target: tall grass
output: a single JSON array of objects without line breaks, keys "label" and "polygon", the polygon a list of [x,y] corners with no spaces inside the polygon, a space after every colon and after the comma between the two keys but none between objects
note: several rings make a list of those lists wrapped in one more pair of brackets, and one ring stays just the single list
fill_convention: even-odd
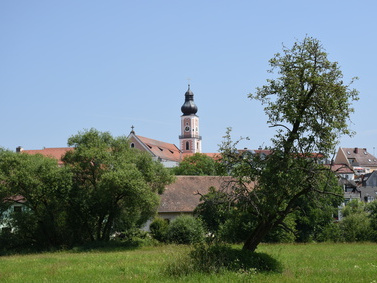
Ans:
[{"label": "tall grass", "polygon": [[152,247],[146,247],[130,250],[95,250],[83,252],[64,252],[27,255],[17,255],[0,257],[0,282],[102,282],[117,281],[150,282],[243,282],[247,281],[262,282],[377,282],[377,245],[372,243],[338,244],[285,244],[261,245],[256,252],[267,253],[282,263],[283,269],[282,273],[225,272],[218,274],[209,274],[194,273],[181,277],[169,277],[164,271],[166,266],[172,262],[177,262],[189,252],[190,247],[171,245]]}]

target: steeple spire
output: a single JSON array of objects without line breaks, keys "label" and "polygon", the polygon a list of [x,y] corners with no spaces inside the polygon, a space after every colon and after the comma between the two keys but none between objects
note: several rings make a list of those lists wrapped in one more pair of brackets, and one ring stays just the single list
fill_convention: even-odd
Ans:
[{"label": "steeple spire", "polygon": [[188,84],[188,88],[185,94],[185,101],[181,108],[183,114],[181,117],[181,135],[179,136],[180,142],[180,148],[183,153],[194,153],[201,152],[201,137],[199,134],[199,118],[196,114],[198,110],[197,106],[194,102],[194,95],[190,88],[190,84]]},{"label": "steeple spire", "polygon": [[188,84],[188,89],[185,94],[185,101],[181,108],[183,115],[187,115],[196,114],[198,110],[198,109],[195,103],[194,102],[194,95],[192,91],[190,89],[190,84]]}]

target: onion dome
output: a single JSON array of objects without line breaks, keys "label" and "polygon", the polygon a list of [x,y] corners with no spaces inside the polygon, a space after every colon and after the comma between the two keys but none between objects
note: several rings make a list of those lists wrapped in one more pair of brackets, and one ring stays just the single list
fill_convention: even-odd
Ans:
[{"label": "onion dome", "polygon": [[194,95],[192,91],[190,89],[190,83],[188,86],[188,89],[185,94],[185,101],[181,108],[183,115],[187,115],[196,114],[198,110],[198,109],[195,103],[194,102]]}]

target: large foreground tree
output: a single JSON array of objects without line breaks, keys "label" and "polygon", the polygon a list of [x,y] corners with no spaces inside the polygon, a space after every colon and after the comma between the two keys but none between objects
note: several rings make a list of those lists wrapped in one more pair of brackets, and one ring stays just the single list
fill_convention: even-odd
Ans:
[{"label": "large foreground tree", "polygon": [[152,160],[151,155],[129,147],[127,139],[123,137],[115,138],[106,132],[98,132],[94,128],[71,137],[68,141],[68,145],[74,147],[73,151],[67,152],[63,159],[65,163],[73,172],[73,188],[70,198],[70,218],[74,227],[81,227],[75,230],[77,238],[96,240],[108,240],[112,231],[123,231],[134,226],[143,224],[156,213],[159,202],[158,194],[162,193],[166,185],[172,182],[174,178],[162,164]]},{"label": "large foreground tree", "polygon": [[[280,225],[284,225],[284,220],[287,215],[300,208],[301,204],[308,202],[315,202],[324,194],[334,195],[341,194],[341,188],[337,186],[334,174],[320,163],[321,159],[332,155],[340,135],[344,134],[348,135],[352,134],[347,125],[352,111],[351,102],[358,99],[358,92],[343,82],[343,76],[337,63],[328,61],[327,54],[318,40],[310,37],[305,37],[302,42],[296,42],[292,48],[283,47],[283,52],[275,55],[270,61],[271,73],[277,72],[277,76],[272,79],[267,80],[267,84],[257,89],[255,94],[250,94],[249,98],[261,101],[271,127],[275,127],[277,131],[272,141],[271,154],[267,156],[260,156],[247,153],[242,156],[235,148],[235,143],[231,141],[229,132],[221,148],[223,161],[228,167],[229,172],[238,181],[228,198],[234,206],[248,214],[255,224],[253,229],[249,231],[244,244],[244,249],[254,251],[258,245],[269,232]],[[250,182],[254,182],[254,189],[250,190]]]}]

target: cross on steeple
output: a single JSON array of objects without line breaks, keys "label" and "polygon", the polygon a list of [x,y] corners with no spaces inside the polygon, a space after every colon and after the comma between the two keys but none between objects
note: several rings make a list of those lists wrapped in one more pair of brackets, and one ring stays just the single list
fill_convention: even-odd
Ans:
[{"label": "cross on steeple", "polygon": [[134,130],[134,126],[132,124],[131,129],[132,129],[131,132],[133,134],[135,134]]}]

